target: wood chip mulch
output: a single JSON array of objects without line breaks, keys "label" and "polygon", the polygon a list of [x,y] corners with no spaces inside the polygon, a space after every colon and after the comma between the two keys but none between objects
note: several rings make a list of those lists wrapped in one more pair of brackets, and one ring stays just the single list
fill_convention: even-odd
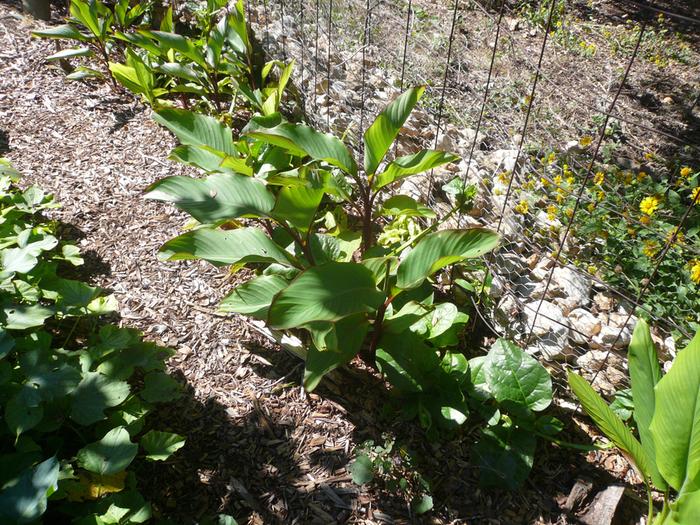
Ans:
[{"label": "wood chip mulch", "polygon": [[[107,84],[67,82],[61,70],[42,59],[55,51],[54,43],[31,38],[30,32],[37,24],[12,4],[0,4],[0,155],[9,158],[24,175],[23,184],[37,184],[55,195],[63,207],[52,215],[86,255],[85,278],[113,292],[120,303],[122,324],[142,329],[148,339],[176,349],[169,368],[185,384],[185,398],[164,406],[155,416],[159,428],[185,434],[188,444],[167,462],[139,466],[140,487],[153,504],[155,513],[179,523],[193,523],[220,512],[233,515],[242,523],[408,523],[561,524],[578,522],[563,506],[581,475],[604,488],[610,479],[596,465],[611,454],[588,458],[581,453],[540,445],[530,481],[519,493],[478,490],[477,473],[469,458],[470,435],[430,444],[416,425],[397,421],[383,405],[387,397],[379,380],[360,367],[339,373],[313,394],[305,394],[300,387],[303,363],[267,342],[242,319],[215,315],[216,304],[232,285],[227,273],[200,262],[162,263],[155,257],[160,244],[179,233],[187,218],[172,207],[143,200],[143,190],[150,184],[167,175],[195,173],[166,159],[175,139],[151,120],[150,110],[128,95],[113,91]],[[385,481],[359,487],[351,482],[348,467],[356,447],[370,438],[377,444],[396,441],[392,459],[398,477],[405,474],[405,451],[411,450],[417,470],[431,483],[436,509],[418,518],[410,512],[410,494],[390,489]],[[571,438],[588,443],[586,434]]]}]

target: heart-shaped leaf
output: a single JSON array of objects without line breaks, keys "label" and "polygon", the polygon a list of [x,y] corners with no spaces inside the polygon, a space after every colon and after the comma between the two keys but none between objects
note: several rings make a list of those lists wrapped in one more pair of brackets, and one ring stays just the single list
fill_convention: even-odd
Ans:
[{"label": "heart-shaped leaf", "polygon": [[185,438],[175,433],[163,432],[151,430],[141,438],[140,443],[147,453],[147,458],[156,461],[161,461],[165,460],[185,445]]},{"label": "heart-shaped leaf", "polygon": [[131,442],[129,434],[125,427],[116,427],[109,431],[101,440],[87,445],[78,451],[77,456],[78,465],[91,472],[102,475],[111,475],[125,470],[133,460],[138,451],[138,445]]}]

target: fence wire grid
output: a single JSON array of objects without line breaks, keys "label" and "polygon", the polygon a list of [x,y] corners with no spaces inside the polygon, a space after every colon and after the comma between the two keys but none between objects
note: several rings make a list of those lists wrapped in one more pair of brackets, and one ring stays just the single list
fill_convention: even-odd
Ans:
[{"label": "fence wire grid", "polygon": [[[486,270],[475,276],[484,293],[477,306],[479,315],[496,334],[510,337],[544,361],[550,369],[561,371],[563,362],[577,366],[607,395],[628,387],[625,352],[637,314],[649,318],[664,362],[676,356],[673,340],[687,339],[700,321],[700,307],[692,279],[686,279],[691,300],[674,302],[673,316],[653,300],[671,267],[684,276],[700,258],[700,191],[687,195],[679,188],[688,169],[697,176],[700,166],[700,9],[681,9],[665,1],[553,0],[535,1],[473,0],[248,0],[246,8],[265,49],[275,58],[296,60],[293,80],[305,118],[320,129],[334,133],[361,155],[362,135],[380,110],[407,86],[424,85],[427,91],[391,154],[399,157],[427,147],[452,151],[463,157],[459,164],[404,183],[397,192],[421,197],[440,213],[452,206],[441,186],[455,178],[479,186],[473,209],[456,220],[456,225],[484,225],[498,230],[505,238],[500,248],[486,259]],[[626,197],[625,185],[641,183],[645,177],[664,188],[658,198],[676,208],[671,230],[642,211],[636,200],[627,209],[619,205]],[[634,277],[626,275],[631,253],[643,262]],[[600,256],[610,236],[615,235],[615,245]],[[627,235],[615,233],[623,224]]]}]

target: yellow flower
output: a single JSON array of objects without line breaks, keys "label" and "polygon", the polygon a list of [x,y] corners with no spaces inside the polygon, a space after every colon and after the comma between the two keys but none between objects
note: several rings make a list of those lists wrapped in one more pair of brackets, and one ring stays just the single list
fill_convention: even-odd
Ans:
[{"label": "yellow flower", "polygon": [[588,211],[592,213],[595,209],[596,208],[596,204],[594,202],[590,202],[587,207]]},{"label": "yellow flower", "polygon": [[573,215],[573,209],[567,208],[569,209],[566,209],[565,213],[568,218],[571,218]]},{"label": "yellow flower", "polygon": [[647,176],[647,175],[644,171],[640,171],[637,176],[637,180],[638,182],[642,182]]},{"label": "yellow flower", "polygon": [[579,144],[583,147],[588,147],[592,142],[592,137],[588,136],[584,136],[580,138]]},{"label": "yellow flower", "polygon": [[605,196],[605,192],[603,191],[598,191],[597,193],[597,197],[599,201],[602,200],[604,200]]},{"label": "yellow flower", "polygon": [[691,193],[691,202],[694,202],[695,204],[700,206],[700,194],[699,196],[700,190],[700,186],[695,188],[694,188]]},{"label": "yellow flower", "polygon": [[680,176],[681,178],[685,178],[689,177],[692,173],[692,169],[690,167],[686,166],[680,169]]},{"label": "yellow flower", "polygon": [[598,270],[597,266],[590,264],[587,268],[588,272],[592,274],[595,274]]},{"label": "yellow flower", "polygon": [[556,163],[556,155],[553,151],[552,153],[550,153],[546,159],[547,164],[553,164],[555,161]]},{"label": "yellow flower", "polygon": [[624,182],[625,184],[629,184],[632,182],[633,178],[633,174],[630,172],[626,172],[624,176]]},{"label": "yellow flower", "polygon": [[654,213],[658,208],[661,202],[658,196],[650,196],[643,199],[640,204],[640,211],[645,214],[650,216],[654,214]]},{"label": "yellow flower", "polygon": [[508,183],[510,179],[510,172],[508,171],[503,171],[497,175],[497,179],[503,184],[508,184]]},{"label": "yellow flower", "polygon": [[562,204],[565,200],[564,196],[562,194],[558,193],[556,197],[556,199],[557,203]]},{"label": "yellow flower", "polygon": [[563,168],[563,172],[565,176],[571,176],[572,173],[568,164],[564,164],[562,168]]},{"label": "yellow flower", "polygon": [[602,172],[597,172],[594,177],[594,184],[598,185],[602,185],[605,179],[605,174]]},{"label": "yellow flower", "polygon": [[681,245],[685,241],[685,237],[684,232],[680,231],[678,227],[675,227],[668,231],[667,236],[667,241],[671,241],[675,233],[675,239],[673,245]]},{"label": "yellow flower", "polygon": [[640,222],[644,225],[649,225],[651,221],[650,217],[646,215],[644,215],[640,218]]},{"label": "yellow flower", "polygon": [[575,181],[575,178],[572,176],[568,176],[570,177],[567,177],[566,181],[569,185],[573,185]]},{"label": "yellow flower", "polygon": [[557,211],[557,207],[555,205],[551,204],[546,209],[549,220],[555,220]]},{"label": "yellow flower", "polygon": [[690,274],[691,280],[697,284],[700,284],[700,260],[696,259],[690,263]]},{"label": "yellow flower", "polygon": [[656,242],[651,240],[644,241],[644,248],[642,249],[642,253],[649,258],[653,258],[657,254],[659,250],[659,246]]},{"label": "yellow flower", "polygon": [[646,152],[644,155],[645,160],[649,161],[653,161],[655,157],[655,154],[652,152]]},{"label": "yellow flower", "polygon": [[522,214],[523,215],[527,214],[529,210],[529,206],[527,201],[523,200],[522,200],[515,206],[514,210],[518,213]]},{"label": "yellow flower", "polygon": [[550,183],[546,178],[542,177],[541,179],[540,177],[540,182],[543,188],[547,188],[550,184]]},{"label": "yellow flower", "polygon": [[637,233],[635,229],[632,227],[628,227],[627,230],[628,235],[633,238],[635,238]]}]

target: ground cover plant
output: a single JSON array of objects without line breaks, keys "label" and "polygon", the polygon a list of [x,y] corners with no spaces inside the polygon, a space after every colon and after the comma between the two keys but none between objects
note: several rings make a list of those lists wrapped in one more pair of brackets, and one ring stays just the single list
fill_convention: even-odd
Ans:
[{"label": "ground cover plant", "polygon": [[[681,350],[668,373],[663,376],[648,324],[641,319],[635,328],[628,352],[633,404],[633,420],[636,432],[633,432],[582,377],[573,373],[569,373],[569,384],[587,412],[599,428],[625,455],[634,466],[647,488],[648,506],[647,522],[657,525],[697,523],[700,519],[699,465],[697,456],[699,419],[697,401],[700,390],[700,331],[685,349]],[[652,496],[652,489],[661,492],[663,497],[661,510],[657,512]]]},{"label": "ground cover plant", "polygon": [[56,239],[56,224],[44,218],[41,212],[56,207],[52,197],[35,186],[22,190],[17,185],[19,174],[0,158],[0,404],[3,413],[0,428],[0,522],[5,523],[34,523],[45,518],[47,523],[143,523],[151,517],[150,506],[139,493],[137,480],[129,466],[134,461],[163,461],[185,444],[182,435],[150,429],[145,418],[159,402],[176,398],[179,392],[178,383],[164,372],[165,360],[172,351],[143,341],[138,331],[100,322],[100,316],[117,310],[114,298],[81,281],[61,277],[69,267],[84,264],[77,247]]}]

